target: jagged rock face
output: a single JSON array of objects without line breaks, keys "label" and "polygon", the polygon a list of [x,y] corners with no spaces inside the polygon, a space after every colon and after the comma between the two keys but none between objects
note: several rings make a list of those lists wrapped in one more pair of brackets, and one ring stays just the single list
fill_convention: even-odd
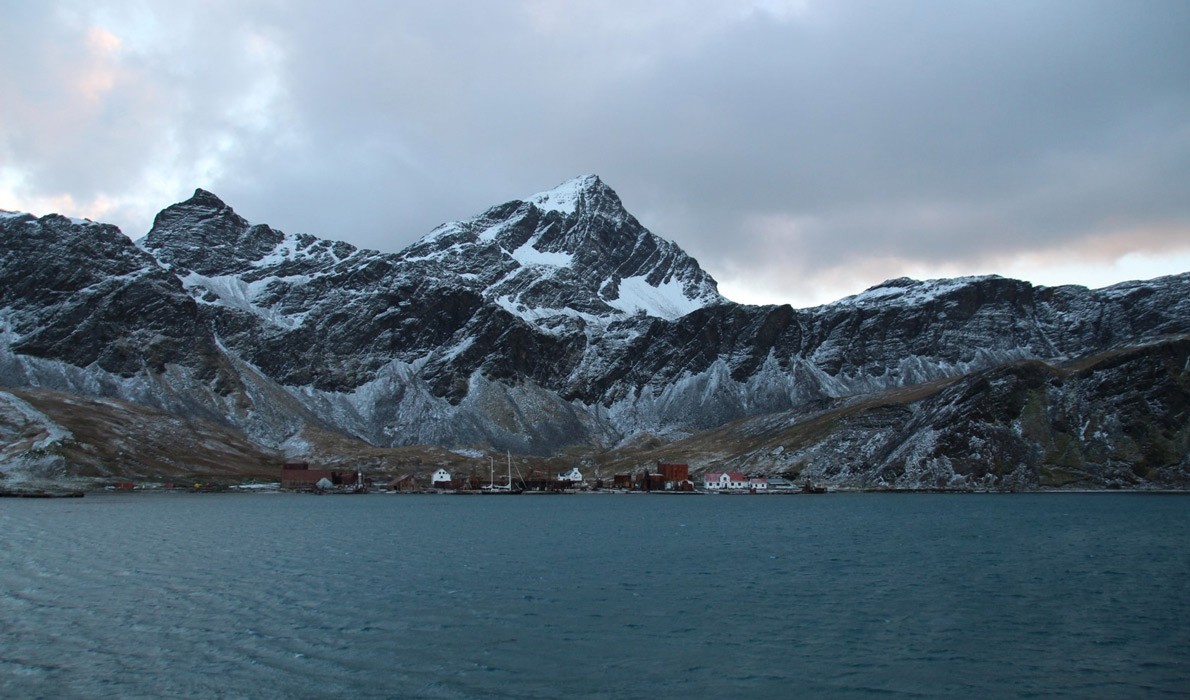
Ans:
[{"label": "jagged rock face", "polygon": [[322,391],[349,391],[371,380],[380,368],[393,361],[415,362],[428,350],[444,343],[478,310],[482,300],[465,285],[445,283],[407,270],[400,257],[317,239],[308,235],[289,236],[265,226],[250,224],[212,194],[199,189],[191,199],[165,209],[140,245],[176,274],[200,306],[200,313],[224,345],[284,386],[309,386]]},{"label": "jagged rock face", "polygon": [[36,386],[120,398],[226,422],[270,446],[280,445],[311,423],[378,444],[483,444],[542,454],[567,444],[612,445],[642,433],[677,436],[739,418],[962,375],[1022,360],[1071,358],[1190,332],[1190,274],[1096,290],[1074,287],[1045,288],[994,276],[935,281],[894,280],[826,306],[809,309],[734,304],[720,297],[713,279],[675,245],[652,234],[627,212],[613,190],[589,175],[435,230],[399,254],[388,254],[251,224],[205,190],[159,213],[152,230],[134,247],[115,228],[54,217],[0,216],[0,333],[0,380],[12,386]]},{"label": "jagged rock face", "polygon": [[27,215],[0,219],[3,230],[3,254],[0,258],[0,308],[4,309],[2,327],[7,346],[16,354],[58,360],[80,367],[91,366],[125,378],[143,371],[163,372],[166,364],[180,364],[204,370],[213,348],[200,327],[195,302],[187,295],[176,277],[161,269],[152,258],[139,250],[114,227],[52,215],[37,219]]},{"label": "jagged rock face", "polygon": [[592,175],[566,182],[557,189],[495,207],[475,219],[443,225],[405,251],[405,258],[436,270],[470,278],[487,299],[532,322],[565,316],[589,320],[635,314],[638,310],[671,320],[702,306],[723,303],[713,279],[675,245],[650,233],[625,211],[616,193]]},{"label": "jagged rock face", "polygon": [[1187,488],[1190,482],[1190,343],[1184,339],[1118,352],[1074,371],[1035,361],[1019,362],[974,373],[913,402],[889,401],[857,410],[852,408],[836,410],[828,432],[770,455],[767,467],[799,478],[869,487],[1024,490],[1042,487],[1142,487]]},{"label": "jagged rock face", "polygon": [[192,271],[202,275],[243,273],[251,270],[252,263],[258,261],[284,240],[284,235],[264,225],[251,225],[212,193],[200,189],[186,202],[169,207],[158,214],[150,234],[143,242],[143,247],[156,256],[159,261],[183,274]]},{"label": "jagged rock face", "polygon": [[572,180],[555,190],[495,207],[474,219],[442,226],[400,254],[383,254],[301,236],[290,236],[247,222],[210,193],[198,190],[193,198],[164,210],[140,245],[182,278],[225,345],[284,385],[312,387],[320,391],[350,392],[371,381],[380,369],[393,361],[419,366],[419,376],[434,394],[456,405],[466,396],[469,379],[475,373],[514,385],[528,380],[554,391],[566,386],[593,359],[623,350],[614,340],[625,326],[646,327],[653,316],[676,317],[703,305],[724,303],[712,279],[675,245],[651,234],[624,210],[616,194],[595,177]]},{"label": "jagged rock face", "polygon": [[794,410],[748,418],[667,446],[663,452],[635,456],[638,463],[677,453],[698,471],[731,469],[845,487],[962,490],[1030,490],[1040,488],[1190,489],[1190,338],[1183,338],[1105,353],[1064,367],[1030,359],[976,371],[965,376],[869,395],[807,402]]}]

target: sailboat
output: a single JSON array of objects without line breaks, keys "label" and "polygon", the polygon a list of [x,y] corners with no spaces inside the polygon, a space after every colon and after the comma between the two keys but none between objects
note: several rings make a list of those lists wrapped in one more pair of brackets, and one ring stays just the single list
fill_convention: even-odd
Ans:
[{"label": "sailboat", "polygon": [[521,489],[513,490],[513,483],[511,477],[511,469],[512,469],[510,452],[507,453],[508,469],[507,483],[503,485],[496,485],[494,481],[494,463],[493,458],[489,457],[491,475],[489,485],[481,487],[481,493],[492,495],[521,494]]}]

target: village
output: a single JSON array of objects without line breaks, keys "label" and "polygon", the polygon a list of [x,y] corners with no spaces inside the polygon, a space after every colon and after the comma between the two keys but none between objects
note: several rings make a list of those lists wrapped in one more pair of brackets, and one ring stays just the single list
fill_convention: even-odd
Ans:
[{"label": "village", "polygon": [[749,475],[738,472],[707,472],[698,480],[691,478],[689,464],[659,462],[652,468],[614,474],[610,480],[599,477],[588,481],[577,466],[555,474],[534,470],[522,475],[518,470],[514,476],[511,459],[505,474],[498,474],[493,463],[489,463],[489,473],[484,475],[473,469],[464,477],[440,467],[426,477],[411,473],[398,476],[381,483],[357,470],[333,470],[312,468],[308,462],[286,462],[281,468],[280,485],[281,490],[322,494],[354,494],[374,492],[401,494],[452,494],[467,495],[605,493],[712,494],[770,494],[825,493],[827,488],[806,482],[799,487],[785,477]]}]

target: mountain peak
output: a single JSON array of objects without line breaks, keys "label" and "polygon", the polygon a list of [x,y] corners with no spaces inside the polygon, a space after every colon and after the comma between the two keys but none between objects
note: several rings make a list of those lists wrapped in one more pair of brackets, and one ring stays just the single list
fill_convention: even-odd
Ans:
[{"label": "mountain peak", "polygon": [[583,175],[566,181],[549,190],[493,207],[472,219],[444,224],[404,251],[404,261],[424,265],[438,265],[470,281],[484,296],[531,323],[567,315],[590,322],[596,319],[621,319],[641,311],[652,317],[675,319],[705,306],[723,303],[713,279],[677,245],[648,231],[623,206],[617,194],[596,175]]},{"label": "mountain peak", "polygon": [[622,209],[622,205],[617,194],[596,175],[589,174],[578,176],[565,181],[552,189],[531,195],[524,200],[544,211],[556,211],[565,215],[574,214],[581,208],[591,209],[595,203],[609,202],[618,209]]},{"label": "mountain peak", "polygon": [[252,225],[216,195],[198,187],[190,199],[167,207],[156,216],[151,230],[139,243],[141,247],[156,256],[159,261],[181,269],[190,270],[203,274],[225,274],[245,267],[248,263],[259,259],[284,240],[284,234],[265,225]]},{"label": "mountain peak", "polygon": [[201,188],[196,188],[193,194],[189,199],[173,204],[159,212],[155,218],[152,230],[148,234],[147,238],[151,238],[158,229],[173,227],[180,221],[190,220],[195,221],[217,217],[230,220],[236,228],[246,226],[247,222],[240,217],[234,210],[215,194]]},{"label": "mountain peak", "polygon": [[179,204],[186,206],[201,206],[211,208],[222,208],[227,206],[225,202],[212,192],[200,188],[196,188],[191,198]]},{"label": "mountain peak", "polygon": [[173,204],[159,212],[154,221],[153,228],[147,237],[151,239],[158,230],[177,226],[181,223],[188,223],[192,225],[214,218],[224,220],[230,228],[239,229],[247,227],[248,223],[220,198],[207,190],[196,188],[193,195],[187,200]]}]

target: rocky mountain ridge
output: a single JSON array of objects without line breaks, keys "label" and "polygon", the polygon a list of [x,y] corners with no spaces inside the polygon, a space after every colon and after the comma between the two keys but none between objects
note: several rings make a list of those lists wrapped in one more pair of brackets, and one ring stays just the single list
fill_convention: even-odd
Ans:
[{"label": "rocky mountain ridge", "polygon": [[932,281],[892,280],[832,304],[810,309],[734,304],[719,295],[714,280],[676,246],[645,230],[598,177],[586,176],[462,221],[443,225],[400,253],[386,254],[250,223],[205,190],[160,212],[151,231],[134,245],[114,227],[55,216],[0,214],[0,385],[120,399],[239,430],[265,449],[301,455],[313,430],[341,433],[381,448],[404,445],[482,446],[545,455],[571,447],[604,450],[652,435],[672,441],[746,417],[793,411],[816,402],[871,395],[1029,360],[1057,363],[1190,334],[1190,273],[1094,290],[1071,286],[1047,288],[995,276]]},{"label": "rocky mountain ridge", "polygon": [[1073,488],[1188,489],[1190,481],[1190,338],[1183,337],[1133,348],[1112,351],[1071,363],[1052,364],[1031,359],[1013,362],[960,376],[873,394],[813,402],[794,410],[745,418],[685,439],[607,455],[606,468],[614,471],[659,459],[682,461],[704,468],[729,469],[864,489],[1023,490]]}]

